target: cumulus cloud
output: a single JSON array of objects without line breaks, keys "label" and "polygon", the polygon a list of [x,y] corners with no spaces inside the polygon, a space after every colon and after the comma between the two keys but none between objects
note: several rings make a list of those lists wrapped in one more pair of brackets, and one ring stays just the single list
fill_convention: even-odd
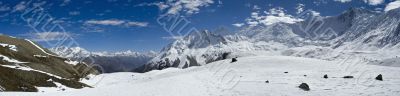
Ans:
[{"label": "cumulus cloud", "polygon": [[212,0],[178,0],[176,1],[170,0],[165,3],[171,7],[167,10],[167,14],[177,14],[179,12],[183,12],[189,14],[194,14],[199,12],[200,11],[200,7],[204,7],[209,6],[209,5],[214,3],[214,1]]},{"label": "cumulus cloud", "polygon": [[141,22],[133,21],[121,20],[114,19],[110,20],[91,20],[85,21],[84,25],[99,25],[114,26],[121,26],[136,27],[144,27],[148,26],[148,22]]},{"label": "cumulus cloud", "polygon": [[378,5],[384,3],[384,0],[363,0],[364,2],[369,4],[370,5]]},{"label": "cumulus cloud", "polygon": [[400,0],[396,0],[398,1],[394,1],[390,3],[386,6],[384,10],[385,12],[398,8],[400,8]]},{"label": "cumulus cloud", "polygon": [[284,9],[280,7],[276,7],[278,8],[273,8],[268,11],[264,11],[264,14],[263,14],[259,12],[252,12],[250,18],[246,19],[246,23],[251,26],[264,25],[271,25],[277,23],[291,23],[289,24],[295,23],[300,21],[304,21],[301,19],[295,18],[294,16],[286,14]]},{"label": "cumulus cloud", "polygon": [[[171,15],[175,15],[180,13],[184,13],[188,15],[199,13],[201,7],[206,7],[212,5],[210,4],[214,4],[214,1],[212,0],[166,0],[165,2],[147,3],[143,3],[135,6],[158,6],[161,11],[164,12],[163,14]],[[222,2],[220,1],[218,1],[218,4],[222,4]]]}]

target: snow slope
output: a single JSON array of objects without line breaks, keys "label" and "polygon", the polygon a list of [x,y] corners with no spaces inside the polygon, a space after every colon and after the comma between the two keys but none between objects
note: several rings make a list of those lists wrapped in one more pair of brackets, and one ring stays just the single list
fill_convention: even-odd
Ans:
[{"label": "snow slope", "polygon": [[[88,88],[79,90],[67,89],[66,92],[46,90],[40,93],[20,93],[10,92],[0,93],[1,96],[93,96],[286,96],[353,96],[357,95],[388,96],[398,96],[400,93],[400,78],[397,77],[400,72],[400,67],[392,67],[372,65],[361,63],[355,67],[352,62],[344,63],[299,57],[279,56],[267,56],[259,54],[258,55],[238,58],[238,62],[230,63],[230,60],[223,60],[211,63],[206,65],[184,69],[169,68],[164,70],[157,70],[142,74],[134,73],[116,73],[99,75],[87,81],[83,81],[90,85],[93,84],[95,88]],[[301,83],[308,83],[311,89],[310,91],[304,91],[298,88]],[[377,81],[373,79],[379,74],[383,74],[384,81]],[[340,78],[347,75],[351,75],[356,78],[351,79]],[[331,78],[326,79],[322,78],[325,73]],[[268,79],[269,83],[265,83]]]}]

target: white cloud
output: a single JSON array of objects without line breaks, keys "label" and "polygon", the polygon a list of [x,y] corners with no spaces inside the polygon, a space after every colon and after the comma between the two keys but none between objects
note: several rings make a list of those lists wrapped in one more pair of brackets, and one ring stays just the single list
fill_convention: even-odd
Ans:
[{"label": "white cloud", "polygon": [[144,27],[148,26],[149,23],[147,22],[140,22],[134,21],[122,20],[112,19],[110,20],[89,20],[84,22],[84,25],[99,25],[114,26],[120,26],[135,27]]},{"label": "white cloud", "polygon": [[163,10],[169,7],[169,6],[165,4],[162,2],[155,2],[153,3],[143,3],[136,5],[135,6],[135,7],[148,6],[156,6],[161,10]]},{"label": "white cloud", "polygon": [[205,7],[209,6],[209,5],[214,3],[214,1],[212,0],[168,0],[168,1],[164,3],[165,5],[163,6],[168,6],[165,11],[166,11],[166,14],[177,14],[181,12],[191,15],[189,14],[195,14],[199,12],[200,11],[200,7]]},{"label": "white cloud", "polygon": [[304,11],[304,9],[305,5],[300,3],[301,4],[297,4],[297,7],[295,9],[297,10],[296,13],[299,14]]},{"label": "white cloud", "polygon": [[29,36],[27,37],[32,40],[40,42],[43,41],[52,41],[65,39],[65,37],[73,37],[77,36],[76,34],[72,34],[67,32],[41,32],[37,33],[34,33],[24,34]]},{"label": "white cloud", "polygon": [[268,11],[264,11],[264,14],[266,15],[260,15],[260,13],[258,12],[252,12],[250,18],[246,19],[246,23],[250,25],[251,26],[256,26],[260,24],[265,25],[271,25],[277,23],[291,23],[289,24],[295,23],[300,21],[304,21],[302,19],[294,18],[296,17],[286,14],[284,9],[279,7],[277,8],[273,8]]},{"label": "white cloud", "polygon": [[218,0],[218,5],[216,6],[220,7],[224,4],[223,3],[221,0]]},{"label": "white cloud", "polygon": [[82,29],[86,32],[91,32],[98,33],[105,32],[106,31],[104,27],[99,26],[85,25],[86,26],[81,26]]},{"label": "white cloud", "polygon": [[183,39],[185,37],[181,36],[172,36],[170,37],[161,37],[162,39],[173,40]]},{"label": "white cloud", "polygon": [[[201,7],[206,7],[212,4],[214,4],[214,0],[165,0],[165,2],[146,3],[144,3],[136,5],[134,6],[158,6],[161,11],[165,13],[162,14],[173,15],[180,13],[184,13],[188,15],[199,13]],[[217,1],[218,4],[222,4],[222,1]]]},{"label": "white cloud", "polygon": [[398,8],[400,8],[400,0],[396,0],[398,1],[394,1],[390,3],[386,6],[384,10],[385,12]]},{"label": "white cloud", "polygon": [[72,0],[63,0],[63,3],[60,4],[60,6],[64,6],[68,5],[71,1]]},{"label": "white cloud", "polygon": [[[369,4],[370,5],[378,5],[384,3],[385,0],[361,0],[364,2]],[[353,0],[333,0],[335,1],[343,3],[351,2]]]},{"label": "white cloud", "polygon": [[131,26],[144,27],[148,26],[148,22],[127,22],[126,24],[127,26]]},{"label": "white cloud", "polygon": [[98,25],[111,25],[115,26],[120,25],[126,22],[122,20],[88,20],[90,21],[86,21],[85,24]]},{"label": "white cloud", "polygon": [[253,7],[254,10],[258,10],[261,9],[259,6],[255,5]]},{"label": "white cloud", "polygon": [[183,11],[188,14],[194,14],[199,12],[200,11],[199,7],[203,7],[208,6],[213,3],[215,2],[211,0],[178,0],[178,1],[173,3],[174,2],[170,2],[170,4],[172,4],[172,7],[166,12],[169,14],[176,14],[178,12]]},{"label": "white cloud", "polygon": [[352,0],[333,0],[338,2],[345,3],[350,2]]},{"label": "white cloud", "polygon": [[237,27],[241,27],[245,25],[244,23],[234,23],[236,24],[232,24],[232,25]]},{"label": "white cloud", "polygon": [[369,4],[370,5],[378,5],[384,3],[384,0],[363,0],[364,2]]},{"label": "white cloud", "polygon": [[310,15],[316,16],[320,16],[320,12],[319,12],[312,10],[306,10],[308,11],[312,14]]},{"label": "white cloud", "polygon": [[15,6],[14,7],[14,11],[21,11],[25,9],[26,9],[26,2],[23,1],[21,2]]}]

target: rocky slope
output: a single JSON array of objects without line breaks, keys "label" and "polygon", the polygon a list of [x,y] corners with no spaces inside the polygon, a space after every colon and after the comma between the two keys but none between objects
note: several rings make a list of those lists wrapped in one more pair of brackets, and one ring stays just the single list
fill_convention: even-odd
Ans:
[{"label": "rocky slope", "polygon": [[37,87],[57,87],[64,86],[72,88],[78,88],[91,87],[83,83],[79,82],[80,79],[85,77],[90,74],[97,74],[97,71],[84,63],[73,61],[65,58],[59,57],[53,53],[31,41],[26,39],[22,39],[1,35],[0,36],[0,87],[2,91],[25,91],[34,92],[38,91]]}]

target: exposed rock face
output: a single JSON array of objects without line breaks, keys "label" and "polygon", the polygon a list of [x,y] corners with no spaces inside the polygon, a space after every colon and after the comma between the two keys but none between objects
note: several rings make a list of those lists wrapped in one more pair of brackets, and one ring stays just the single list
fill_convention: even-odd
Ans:
[{"label": "exposed rock face", "polygon": [[25,91],[34,92],[38,91],[37,87],[57,87],[56,83],[58,83],[71,88],[76,88],[91,87],[83,83],[79,82],[80,79],[85,77],[89,74],[97,74],[97,70],[94,69],[83,63],[72,61],[65,58],[58,57],[46,49],[41,47],[35,43],[29,40],[20,39],[8,36],[0,35],[0,44],[5,46],[0,46],[0,86],[2,91]]}]

